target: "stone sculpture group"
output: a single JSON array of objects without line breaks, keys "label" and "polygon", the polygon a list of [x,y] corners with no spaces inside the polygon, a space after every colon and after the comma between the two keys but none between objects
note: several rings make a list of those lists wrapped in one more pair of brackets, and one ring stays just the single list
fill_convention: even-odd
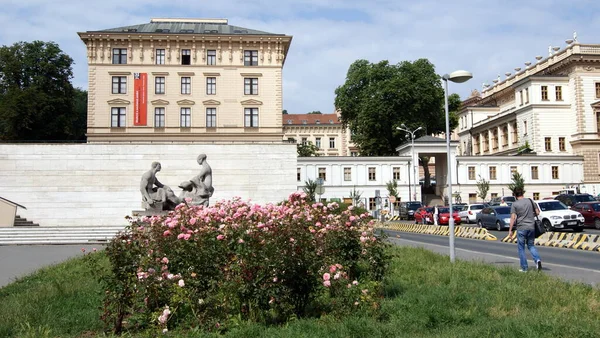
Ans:
[{"label": "stone sculpture group", "polygon": [[146,211],[159,213],[166,210],[172,210],[186,199],[193,205],[198,205],[209,206],[209,198],[213,195],[214,189],[212,185],[212,170],[206,161],[206,154],[201,154],[197,157],[197,161],[201,168],[199,173],[190,180],[182,182],[179,186],[182,190],[179,196],[176,196],[172,189],[168,186],[161,183],[156,176],[161,169],[161,164],[158,162],[153,162],[150,169],[142,175],[140,186],[140,190],[142,194],[142,206]]}]

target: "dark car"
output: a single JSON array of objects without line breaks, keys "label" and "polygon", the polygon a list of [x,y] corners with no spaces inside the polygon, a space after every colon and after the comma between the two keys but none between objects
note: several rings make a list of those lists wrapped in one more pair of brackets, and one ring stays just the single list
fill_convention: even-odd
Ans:
[{"label": "dark car", "polygon": [[561,194],[557,196],[556,195],[555,199],[560,201],[564,204],[570,207],[578,203],[589,202],[596,202],[596,200],[592,195],[588,194]]},{"label": "dark car", "polygon": [[476,221],[477,225],[481,228],[494,228],[499,231],[504,229],[508,229],[510,225],[510,219],[511,215],[510,213],[511,207],[505,206],[492,206],[482,209],[476,216]]},{"label": "dark car", "polygon": [[578,203],[571,207],[571,210],[577,211],[583,215],[584,219],[584,225],[591,225],[595,226],[595,228],[600,230],[600,202],[584,202],[582,203]]},{"label": "dark car", "polygon": [[414,213],[418,208],[423,207],[422,203],[418,201],[409,201],[405,202],[400,202],[399,213],[400,219],[407,219],[405,220],[415,219],[414,214]]},{"label": "dark car", "polygon": [[434,208],[432,207],[419,207],[414,213],[414,215],[415,223],[420,224],[433,224],[433,216]]}]

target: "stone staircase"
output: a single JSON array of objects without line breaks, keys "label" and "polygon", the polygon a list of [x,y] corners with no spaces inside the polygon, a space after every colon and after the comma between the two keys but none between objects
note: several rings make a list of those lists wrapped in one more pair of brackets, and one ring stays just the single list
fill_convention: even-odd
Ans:
[{"label": "stone staircase", "polygon": [[53,227],[37,226],[17,226],[4,228],[0,228],[0,245],[39,245],[62,244],[104,244],[114,237],[117,233],[125,228],[125,226],[68,227]]},{"label": "stone staircase", "polygon": [[35,223],[31,222],[33,221],[29,221],[25,218],[20,217],[22,216],[16,215],[14,222],[14,226],[20,227],[21,226],[39,226],[39,224]]}]

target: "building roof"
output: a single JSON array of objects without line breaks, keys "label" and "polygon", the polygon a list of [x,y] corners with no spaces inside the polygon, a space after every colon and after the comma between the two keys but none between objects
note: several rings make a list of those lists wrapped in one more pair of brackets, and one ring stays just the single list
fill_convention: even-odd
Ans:
[{"label": "building roof", "polygon": [[434,137],[432,136],[426,135],[415,139],[414,143],[431,143],[446,142],[446,139]]},{"label": "building roof", "polygon": [[331,125],[340,125],[341,123],[337,114],[283,114],[283,126],[296,125],[318,125],[322,124]]},{"label": "building roof", "polygon": [[10,200],[6,199],[2,197],[0,197],[0,200],[16,206],[24,209],[28,209],[26,207],[19,204]]},{"label": "building roof", "polygon": [[132,33],[173,34],[206,34],[229,35],[279,35],[284,36],[284,34],[276,34],[237,26],[229,25],[227,19],[185,19],[151,19],[150,23],[140,24],[107,29],[96,31],[88,31],[88,33],[95,32],[115,32]]}]

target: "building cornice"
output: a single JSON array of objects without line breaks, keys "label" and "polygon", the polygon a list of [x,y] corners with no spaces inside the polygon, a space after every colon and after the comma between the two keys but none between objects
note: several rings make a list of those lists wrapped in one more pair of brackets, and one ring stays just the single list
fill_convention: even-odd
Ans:
[{"label": "building cornice", "polygon": [[329,156],[320,156],[318,157],[298,157],[297,161],[299,165],[300,164],[319,163],[331,164],[340,163],[359,164],[363,164],[367,163],[375,165],[385,163],[383,162],[392,163],[399,163],[405,162],[411,160],[411,156],[392,156],[372,157],[368,157],[337,156],[333,157]]},{"label": "building cornice", "polygon": [[544,161],[548,162],[559,161],[579,161],[583,162],[584,159],[583,156],[573,155],[559,155],[561,156],[553,155],[508,155],[499,156],[497,155],[487,155],[483,156],[456,156],[457,161],[462,162],[469,162],[480,163],[483,161],[488,162],[492,161],[507,162],[517,162],[522,164],[526,164],[532,162],[537,162]]}]

